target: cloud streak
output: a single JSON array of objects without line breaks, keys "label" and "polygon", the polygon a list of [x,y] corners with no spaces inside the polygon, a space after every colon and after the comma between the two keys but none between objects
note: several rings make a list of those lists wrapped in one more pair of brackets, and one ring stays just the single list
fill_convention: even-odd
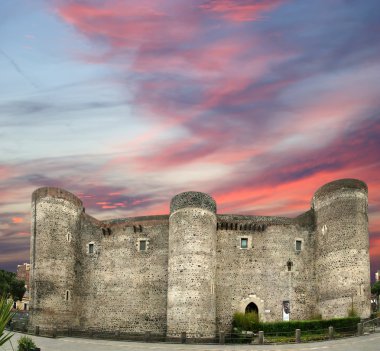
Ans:
[{"label": "cloud streak", "polygon": [[[30,193],[39,186],[58,186],[73,192],[83,200],[87,213],[101,219],[141,215],[168,213],[169,199],[180,191],[193,190],[208,192],[217,200],[219,212],[295,216],[307,210],[314,191],[326,182],[339,178],[353,177],[365,180],[369,186],[372,267],[379,262],[377,224],[380,218],[380,183],[377,176],[379,172],[380,50],[377,41],[379,2],[374,0],[349,4],[342,0],[325,4],[319,1],[297,2],[273,0],[238,0],[118,1],[55,0],[44,3],[46,14],[55,14],[56,35],[65,43],[65,57],[59,56],[75,73],[72,80],[63,81],[62,89],[47,89],[31,95],[15,95],[0,102],[0,136],[9,142],[0,145],[3,155],[0,159],[0,211],[6,240],[7,262],[15,262],[16,246],[26,256]],[[44,49],[39,43],[42,33],[31,33],[28,28],[19,37],[33,36],[33,48]],[[55,73],[48,79],[55,80],[60,72],[45,61],[39,75],[50,70]],[[80,79],[75,75],[83,71],[89,72]]]}]

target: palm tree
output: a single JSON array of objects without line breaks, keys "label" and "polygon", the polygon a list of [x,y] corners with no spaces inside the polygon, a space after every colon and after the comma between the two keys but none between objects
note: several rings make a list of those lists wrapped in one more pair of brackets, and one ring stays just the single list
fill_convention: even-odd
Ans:
[{"label": "palm tree", "polygon": [[11,299],[9,300],[4,296],[0,298],[0,346],[5,344],[5,343],[14,335],[8,332],[6,334],[4,331],[6,326],[11,318],[13,317],[13,313],[11,311],[13,305],[13,301]]}]

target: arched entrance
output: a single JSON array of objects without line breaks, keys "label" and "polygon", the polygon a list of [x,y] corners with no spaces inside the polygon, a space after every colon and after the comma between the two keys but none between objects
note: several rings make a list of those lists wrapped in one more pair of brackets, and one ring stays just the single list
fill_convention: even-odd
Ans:
[{"label": "arched entrance", "polygon": [[247,298],[243,298],[240,302],[238,307],[238,311],[242,313],[246,313],[251,311],[253,312],[257,312],[260,321],[265,322],[266,322],[265,305],[264,300],[258,297],[254,294],[249,294]]},{"label": "arched entrance", "polygon": [[245,313],[256,313],[258,316],[258,308],[256,304],[252,302],[251,302],[246,306],[245,311]]}]

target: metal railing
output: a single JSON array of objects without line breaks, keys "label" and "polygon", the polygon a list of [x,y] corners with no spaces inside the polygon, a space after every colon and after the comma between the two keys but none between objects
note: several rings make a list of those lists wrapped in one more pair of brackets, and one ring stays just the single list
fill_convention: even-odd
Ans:
[{"label": "metal railing", "polygon": [[375,329],[380,327],[380,317],[378,317],[364,322],[363,323],[363,333],[373,333],[377,331],[377,330]]}]

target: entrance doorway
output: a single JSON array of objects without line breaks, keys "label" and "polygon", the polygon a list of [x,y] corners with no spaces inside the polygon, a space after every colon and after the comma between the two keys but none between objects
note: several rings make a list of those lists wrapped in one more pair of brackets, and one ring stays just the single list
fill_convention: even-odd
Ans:
[{"label": "entrance doorway", "polygon": [[245,311],[245,313],[256,313],[258,316],[258,308],[256,304],[252,302],[251,302],[246,306]]}]

